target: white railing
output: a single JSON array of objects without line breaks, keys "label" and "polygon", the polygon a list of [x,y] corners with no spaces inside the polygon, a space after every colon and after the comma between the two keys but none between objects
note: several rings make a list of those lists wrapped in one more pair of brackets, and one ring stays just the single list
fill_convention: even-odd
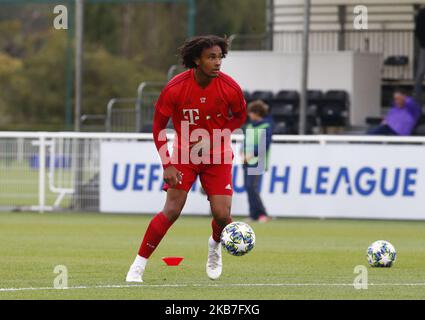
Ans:
[{"label": "white railing", "polygon": [[[29,210],[42,212],[54,210],[97,211],[99,198],[100,145],[102,141],[152,141],[152,134],[146,133],[85,133],[63,132],[0,132],[0,210]],[[285,135],[276,135],[272,137],[274,143],[297,143],[318,144],[322,145],[338,143],[355,144],[394,144],[425,145],[425,137],[392,137],[370,136],[328,135],[295,136]],[[238,142],[243,139],[243,135],[233,135],[233,141]],[[173,134],[169,133],[168,137],[172,140]]]}]

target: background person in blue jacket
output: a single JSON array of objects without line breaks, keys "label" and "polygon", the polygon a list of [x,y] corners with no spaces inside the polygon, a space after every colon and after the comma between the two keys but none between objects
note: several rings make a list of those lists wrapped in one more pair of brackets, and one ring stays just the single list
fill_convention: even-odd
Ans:
[{"label": "background person in blue jacket", "polygon": [[[250,219],[254,221],[265,222],[269,221],[270,219],[264,206],[259,193],[262,175],[268,166],[269,153],[273,128],[273,121],[268,115],[269,106],[260,100],[252,101],[248,106],[248,111],[249,122],[245,128],[245,137],[242,149],[244,176],[244,185],[248,196]],[[248,170],[250,168],[257,170]],[[265,145],[261,146],[265,141]]]}]

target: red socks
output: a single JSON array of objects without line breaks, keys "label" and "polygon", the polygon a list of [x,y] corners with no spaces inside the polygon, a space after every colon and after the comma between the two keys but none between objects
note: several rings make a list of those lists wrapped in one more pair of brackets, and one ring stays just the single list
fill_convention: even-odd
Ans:
[{"label": "red socks", "polygon": [[173,223],[169,221],[167,217],[161,212],[160,212],[152,219],[147,229],[143,240],[139,250],[139,256],[143,257],[147,259],[149,258]]},{"label": "red socks", "polygon": [[[139,250],[138,255],[147,259],[149,258],[154,251],[173,223],[169,221],[167,217],[161,212],[160,212],[152,219],[146,231],[141,245]],[[212,229],[212,237],[216,242],[220,242],[221,233],[226,225],[232,222],[232,219],[230,218],[225,225],[221,226],[213,219],[211,223]]]},{"label": "red socks", "polygon": [[227,225],[228,224],[232,222],[232,219],[230,218],[225,225],[221,226],[213,219],[211,223],[212,229],[212,237],[216,242],[220,242],[221,235],[222,231]]}]

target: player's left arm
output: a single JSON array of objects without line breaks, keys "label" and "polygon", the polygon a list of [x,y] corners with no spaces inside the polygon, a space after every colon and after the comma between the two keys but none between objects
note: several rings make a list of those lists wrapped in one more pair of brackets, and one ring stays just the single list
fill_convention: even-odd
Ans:
[{"label": "player's left arm", "polygon": [[228,122],[225,127],[226,128],[230,129],[232,132],[237,129],[242,127],[246,120],[246,112],[241,112],[243,111],[237,113],[233,113],[232,117]]},{"label": "player's left arm", "polygon": [[234,89],[232,93],[229,97],[229,106],[232,116],[228,120],[224,127],[231,130],[232,132],[237,129],[242,127],[246,120],[247,115],[246,102],[243,95],[242,91],[239,87]]}]

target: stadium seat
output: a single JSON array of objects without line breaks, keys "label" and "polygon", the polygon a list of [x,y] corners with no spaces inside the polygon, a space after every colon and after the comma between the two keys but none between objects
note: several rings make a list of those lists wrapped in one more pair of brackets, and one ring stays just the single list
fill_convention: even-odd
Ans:
[{"label": "stadium seat", "polygon": [[[384,67],[388,67],[392,68],[394,76],[390,78],[386,79],[389,80],[396,80],[405,79],[406,77],[405,73],[409,72],[408,71],[409,63],[409,57],[404,55],[394,55],[392,56],[388,56],[384,61]],[[398,74],[395,73],[397,72]]]},{"label": "stadium seat", "polygon": [[372,126],[376,126],[382,123],[383,118],[381,117],[367,117],[365,121],[367,125]]},{"label": "stadium seat", "polygon": [[348,94],[346,91],[342,90],[330,90],[326,92],[324,99],[325,99],[325,103],[328,104],[330,103],[335,105],[339,105],[344,107],[348,107],[349,103],[349,99]]},{"label": "stadium seat", "polygon": [[[314,127],[308,120],[305,124],[305,134],[313,134],[314,132]],[[291,129],[292,129],[293,134],[298,134],[299,132],[299,122],[296,122]]]},{"label": "stadium seat", "polygon": [[298,115],[298,111],[296,107],[294,105],[290,104],[278,105],[277,103],[276,106],[274,100],[271,104],[273,105],[270,112],[273,118],[276,122],[283,121],[294,121],[295,119]]},{"label": "stadium seat", "polygon": [[276,122],[273,129],[273,134],[291,134],[291,130],[287,125],[285,122]]},{"label": "stadium seat", "polygon": [[251,100],[261,100],[268,104],[272,99],[273,99],[274,95],[272,91],[266,91],[258,90],[251,93]]},{"label": "stadium seat", "polygon": [[322,127],[342,127],[346,125],[347,116],[348,112],[349,100],[347,92],[342,90],[328,90],[325,95],[323,105],[320,111],[320,119]]},{"label": "stadium seat", "polygon": [[388,56],[384,61],[384,65],[389,66],[405,66],[409,64],[409,60],[408,56],[400,55],[396,55],[392,56]]},{"label": "stadium seat", "polygon": [[317,105],[319,108],[323,101],[323,92],[320,90],[309,90],[308,89],[307,94],[308,105]]},{"label": "stadium seat", "polygon": [[[276,95],[269,103],[271,109],[270,113],[276,123],[285,123],[284,133],[295,133],[294,124],[298,121],[299,111],[298,113],[299,103],[299,94],[297,91],[287,90],[280,90]],[[281,126],[279,128],[275,130],[281,130]]]},{"label": "stadium seat", "polygon": [[299,106],[299,101],[300,99],[299,94],[297,91],[293,90],[282,90],[278,92],[274,98],[274,100],[278,100],[283,102],[286,104],[291,104],[297,107]]},{"label": "stadium seat", "polygon": [[307,108],[306,112],[307,116],[307,122],[313,127],[319,126],[320,124],[320,113],[324,100],[323,96],[323,92],[320,90],[308,90],[307,93]]}]

